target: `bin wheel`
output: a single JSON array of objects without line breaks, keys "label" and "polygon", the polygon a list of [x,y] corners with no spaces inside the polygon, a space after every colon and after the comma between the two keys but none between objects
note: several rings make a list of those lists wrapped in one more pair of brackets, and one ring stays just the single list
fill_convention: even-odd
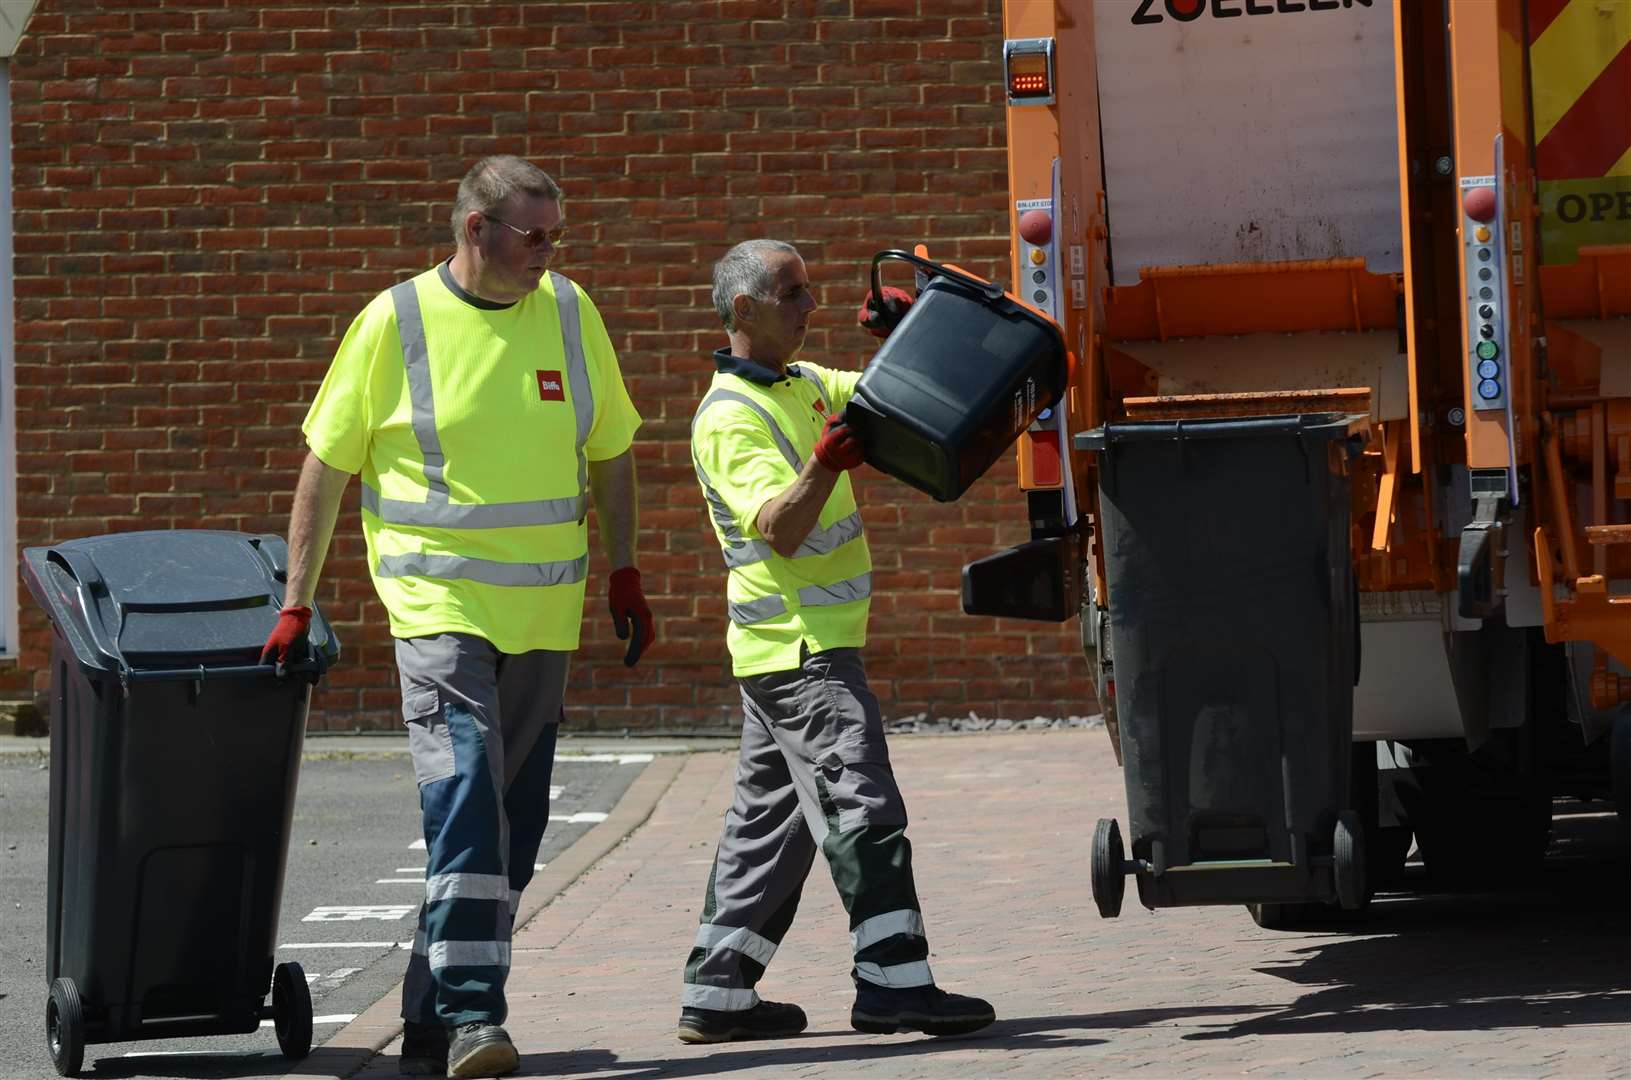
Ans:
[{"label": "bin wheel", "polygon": [[76,984],[70,978],[58,978],[51,984],[46,1009],[46,1030],[48,1047],[54,1067],[59,1075],[67,1077],[79,1076],[82,1067],[85,1044],[85,1027],[82,1004]]},{"label": "bin wheel", "polygon": [[274,1024],[279,1046],[283,1056],[291,1060],[303,1058],[310,1052],[313,1034],[313,1005],[303,969],[299,963],[287,962],[277,966],[274,973],[272,995]]},{"label": "bin wheel", "polygon": [[1352,810],[1343,810],[1339,814],[1334,833],[1333,848],[1333,866],[1335,890],[1339,904],[1345,911],[1357,911],[1368,901],[1363,827],[1357,814]]},{"label": "bin wheel", "polygon": [[1098,821],[1093,838],[1091,870],[1092,889],[1101,917],[1114,918],[1119,915],[1125,891],[1124,850],[1118,823],[1115,818],[1103,818]]}]

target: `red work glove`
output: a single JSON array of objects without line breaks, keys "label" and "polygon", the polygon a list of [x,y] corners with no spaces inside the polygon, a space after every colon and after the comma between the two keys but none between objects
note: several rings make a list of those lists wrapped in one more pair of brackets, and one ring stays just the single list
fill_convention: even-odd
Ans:
[{"label": "red work glove", "polygon": [[813,455],[822,466],[834,472],[841,472],[859,467],[864,461],[864,446],[852,427],[845,422],[841,412],[835,412],[828,416],[823,432],[813,448]]},{"label": "red work glove", "polygon": [[880,304],[869,289],[858,314],[858,324],[876,338],[885,339],[902,320],[913,303],[913,297],[901,289],[886,286],[882,288],[883,297]]},{"label": "red work glove", "polygon": [[[610,577],[608,591],[610,609],[617,638],[630,641],[624,660],[625,665],[633,668],[643,653],[656,639],[653,613],[643,593],[640,572],[635,567],[624,567],[613,572]],[[634,630],[631,636],[631,621]]]},{"label": "red work glove", "polygon": [[312,609],[307,606],[287,606],[280,609],[278,621],[267,640],[259,660],[261,664],[275,662],[278,674],[282,674],[294,645],[304,639],[308,633],[313,615]]}]

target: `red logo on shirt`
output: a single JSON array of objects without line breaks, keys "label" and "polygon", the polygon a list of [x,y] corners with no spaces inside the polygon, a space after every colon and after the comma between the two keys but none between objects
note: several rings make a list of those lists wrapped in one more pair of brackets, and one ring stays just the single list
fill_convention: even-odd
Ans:
[{"label": "red logo on shirt", "polygon": [[564,392],[561,372],[557,370],[538,370],[536,373],[540,398],[541,401],[564,401]]},{"label": "red logo on shirt", "polygon": [[818,398],[814,403],[814,409],[818,415],[825,416],[826,414],[826,409],[823,401]]}]

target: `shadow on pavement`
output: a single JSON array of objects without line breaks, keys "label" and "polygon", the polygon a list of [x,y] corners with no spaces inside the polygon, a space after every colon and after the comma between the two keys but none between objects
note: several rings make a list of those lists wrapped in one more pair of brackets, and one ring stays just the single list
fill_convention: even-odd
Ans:
[{"label": "shadow on pavement", "polygon": [[[1287,1007],[1183,1037],[1194,1040],[1230,1039],[1265,1034],[1353,1033],[1412,1029],[1444,1031],[1624,1024],[1631,1011],[1631,935],[1623,885],[1631,866],[1608,845],[1577,843],[1579,829],[1601,827],[1602,822],[1559,822],[1560,834],[1543,869],[1532,878],[1497,891],[1381,896],[1366,910],[1301,935],[1310,943],[1290,962],[1255,969],[1314,989]],[[1418,871],[1410,884],[1427,884]]]},{"label": "shadow on pavement", "polygon": [[[621,1060],[611,1051],[590,1050],[567,1053],[523,1055],[520,1075],[546,1076],[561,1073],[606,1072],[629,1078],[700,1076],[825,1064],[845,1064],[846,1076],[858,1064],[973,1049],[1000,1051],[1073,1049],[1104,1044],[1106,1039],[1054,1035],[1086,1029],[1118,1029],[1212,1014],[1238,1015],[1252,1006],[1199,1006],[1191,1008],[1131,1010],[1123,1012],[1001,1019],[983,1031],[966,1037],[883,1042],[848,1032],[810,1032],[797,1040],[782,1040],[774,1044],[731,1044],[689,1052],[683,1057]],[[841,1036],[855,1041],[833,1042]]]}]

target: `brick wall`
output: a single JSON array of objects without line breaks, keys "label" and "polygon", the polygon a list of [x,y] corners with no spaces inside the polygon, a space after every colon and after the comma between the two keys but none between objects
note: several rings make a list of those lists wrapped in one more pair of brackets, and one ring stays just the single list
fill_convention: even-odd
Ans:
[{"label": "brick wall", "polygon": [[[476,157],[503,151],[532,158],[564,184],[572,240],[556,266],[584,285],[605,315],[645,425],[639,436],[643,568],[663,639],[634,674],[624,670],[602,606],[605,565],[595,555],[584,646],[573,673],[574,726],[604,730],[704,730],[731,726],[734,695],[723,645],[723,571],[685,450],[688,419],[710,370],[703,355],[725,341],[707,298],[709,264],[733,241],[769,234],[800,245],[823,303],[806,354],[843,367],[863,363],[872,341],[852,324],[871,253],[924,240],[933,255],[1006,278],[1004,119],[999,86],[1000,0],[737,0],[347,5],[40,0],[13,61],[19,542],[26,547],[112,530],[196,527],[283,532],[302,448],[297,428],[341,332],[370,295],[446,255],[446,215],[459,177]],[[1002,463],[958,504],[942,506],[867,469],[857,484],[877,566],[868,665],[888,715],[1031,717],[1093,711],[1074,627],[969,618],[958,609],[959,568],[969,559],[1029,538],[1011,464]],[[397,723],[390,643],[364,567],[353,484],[318,597],[345,644],[344,661],[320,691],[313,728],[383,728]],[[43,690],[48,628],[24,592],[22,659],[0,677],[11,690]]]}]

